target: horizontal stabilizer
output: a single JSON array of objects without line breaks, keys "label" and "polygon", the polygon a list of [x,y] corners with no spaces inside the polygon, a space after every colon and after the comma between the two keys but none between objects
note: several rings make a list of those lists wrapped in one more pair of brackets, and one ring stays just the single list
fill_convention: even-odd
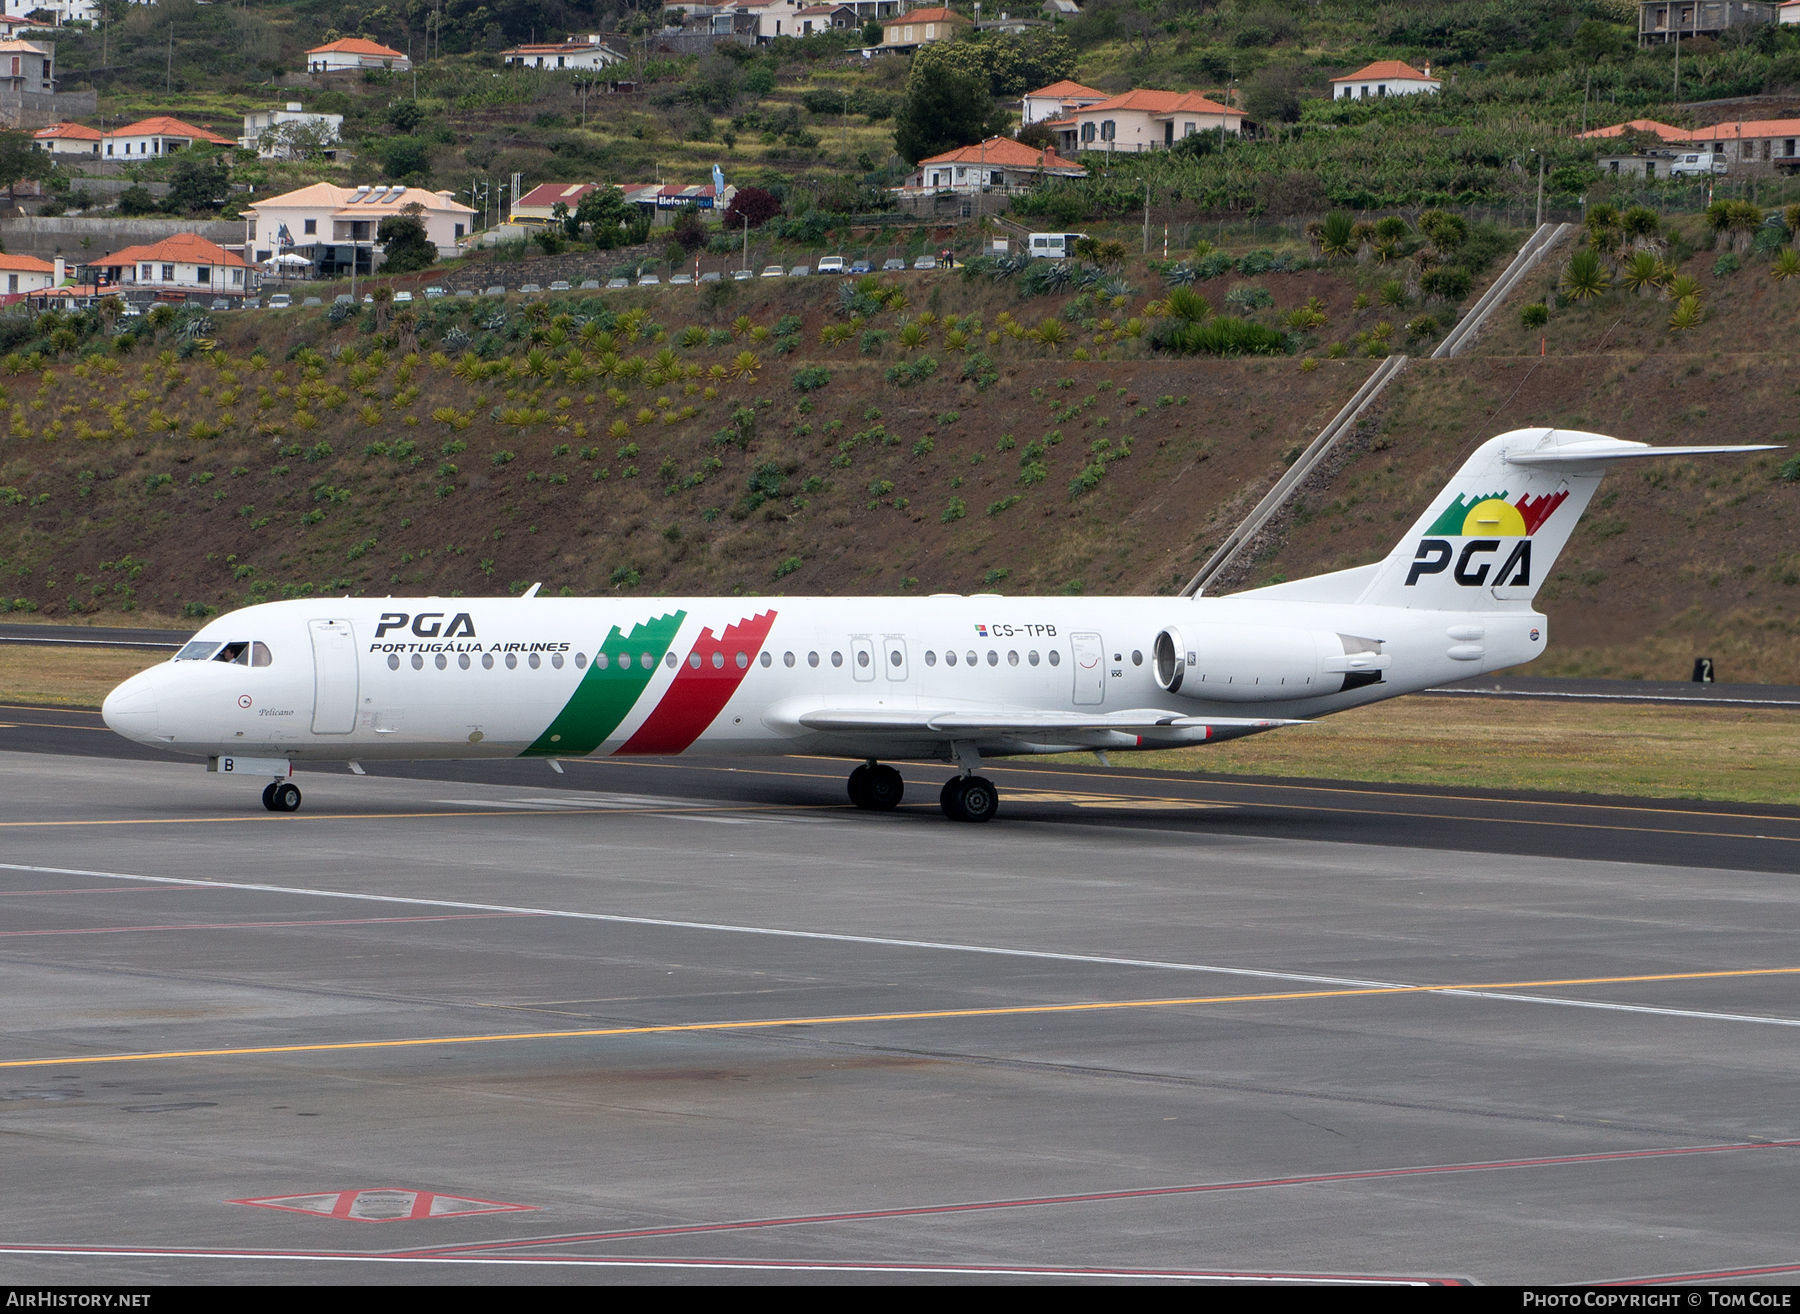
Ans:
[{"label": "horizontal stabilizer", "polygon": [[1599,440],[1566,444],[1554,448],[1504,453],[1507,464],[1533,466],[1583,466],[1624,460],[1750,453],[1782,449],[1778,445],[1700,446],[1652,447],[1644,444],[1614,439]]}]

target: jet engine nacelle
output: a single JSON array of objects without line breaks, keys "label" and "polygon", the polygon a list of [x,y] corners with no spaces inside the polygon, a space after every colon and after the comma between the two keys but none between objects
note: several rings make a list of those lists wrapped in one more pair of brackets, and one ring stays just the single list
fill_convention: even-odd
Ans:
[{"label": "jet engine nacelle", "polygon": [[1164,691],[1199,700],[1235,702],[1275,701],[1321,697],[1380,682],[1392,659],[1381,651],[1382,641],[1292,626],[1192,625],[1162,629],[1154,641],[1152,668],[1156,682]]}]

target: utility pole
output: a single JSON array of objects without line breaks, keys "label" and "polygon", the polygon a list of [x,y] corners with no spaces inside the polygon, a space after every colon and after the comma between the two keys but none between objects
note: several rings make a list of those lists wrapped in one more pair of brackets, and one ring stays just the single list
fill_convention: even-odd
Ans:
[{"label": "utility pole", "polygon": [[408,42],[408,59],[412,80],[412,98],[416,104],[417,98],[417,67],[412,58],[412,39],[409,33]]},{"label": "utility pole", "polygon": [[173,18],[170,22],[166,77],[166,95],[172,93],[172,65],[173,39],[175,24]]},{"label": "utility pole", "polygon": [[1584,86],[1584,96],[1581,131],[1585,136],[1588,113],[1589,96],[1591,91],[1591,85],[1592,65],[1590,64],[1587,69],[1586,82]]},{"label": "utility pole", "polygon": [[1678,108],[1680,103],[1679,76],[1680,42],[1679,17],[1677,10],[1675,37],[1674,74],[1674,82],[1673,95],[1675,104]]},{"label": "utility pole", "polygon": [[1151,183],[1147,180],[1145,186],[1145,197],[1144,210],[1142,254],[1148,255],[1150,247],[1150,213]]},{"label": "utility pole", "polygon": [[744,227],[744,251],[742,268],[749,269],[748,256],[748,220],[747,213],[742,216]]},{"label": "utility pole", "polygon": [[1540,227],[1543,223],[1543,208],[1545,157],[1542,153],[1534,149],[1534,153],[1538,154],[1540,163],[1537,192],[1536,211],[1536,224]]}]

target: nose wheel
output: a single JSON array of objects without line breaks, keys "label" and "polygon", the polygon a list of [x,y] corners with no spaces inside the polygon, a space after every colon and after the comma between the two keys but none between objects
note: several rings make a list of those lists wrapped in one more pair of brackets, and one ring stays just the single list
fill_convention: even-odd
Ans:
[{"label": "nose wheel", "polygon": [[276,781],[265,787],[262,796],[263,805],[268,811],[290,813],[297,812],[301,806],[302,798],[300,790],[290,782]]},{"label": "nose wheel", "polygon": [[859,809],[877,811],[891,810],[900,804],[904,791],[904,782],[898,771],[890,766],[865,764],[857,767],[850,775],[847,784],[850,800]]},{"label": "nose wheel", "polygon": [[993,818],[998,808],[998,793],[993,783],[985,777],[973,775],[965,777],[954,777],[945,783],[940,796],[940,805],[946,816],[953,820],[969,822],[987,822]]}]

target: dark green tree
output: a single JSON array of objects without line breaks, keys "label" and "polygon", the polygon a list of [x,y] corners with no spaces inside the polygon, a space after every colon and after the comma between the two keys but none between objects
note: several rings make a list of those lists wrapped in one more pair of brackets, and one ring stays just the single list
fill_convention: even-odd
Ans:
[{"label": "dark green tree", "polygon": [[169,174],[169,190],[162,207],[171,213],[185,214],[218,210],[230,194],[230,171],[226,166],[212,159],[189,158],[185,156],[178,157]]},{"label": "dark green tree", "polygon": [[0,132],[0,180],[6,187],[10,199],[15,184],[21,181],[47,178],[52,171],[53,163],[49,152],[36,150],[31,135],[23,132]]},{"label": "dark green tree", "polygon": [[380,146],[380,155],[385,172],[391,177],[397,179],[428,177],[431,167],[430,155],[427,143],[423,139],[412,136],[391,137]]},{"label": "dark green tree", "polygon": [[910,164],[939,153],[978,142],[998,130],[997,112],[985,77],[937,61],[921,66],[916,63],[909,81],[907,97],[895,118],[895,143],[897,152]]},{"label": "dark green tree", "polygon": [[134,184],[118,195],[117,207],[120,214],[131,217],[155,213],[158,208],[156,200],[146,188],[141,185]]},{"label": "dark green tree", "polygon": [[864,26],[861,33],[863,44],[867,46],[875,46],[880,44],[883,39],[883,32],[881,24],[872,17]]},{"label": "dark green tree", "polygon": [[392,273],[401,273],[424,269],[437,262],[439,255],[437,247],[430,239],[421,216],[424,208],[415,202],[403,208],[401,213],[388,216],[379,223],[376,236],[383,245],[385,271]]},{"label": "dark green tree", "polygon": [[410,134],[424,121],[425,113],[414,100],[398,100],[389,105],[386,112],[387,122],[400,133]]}]

